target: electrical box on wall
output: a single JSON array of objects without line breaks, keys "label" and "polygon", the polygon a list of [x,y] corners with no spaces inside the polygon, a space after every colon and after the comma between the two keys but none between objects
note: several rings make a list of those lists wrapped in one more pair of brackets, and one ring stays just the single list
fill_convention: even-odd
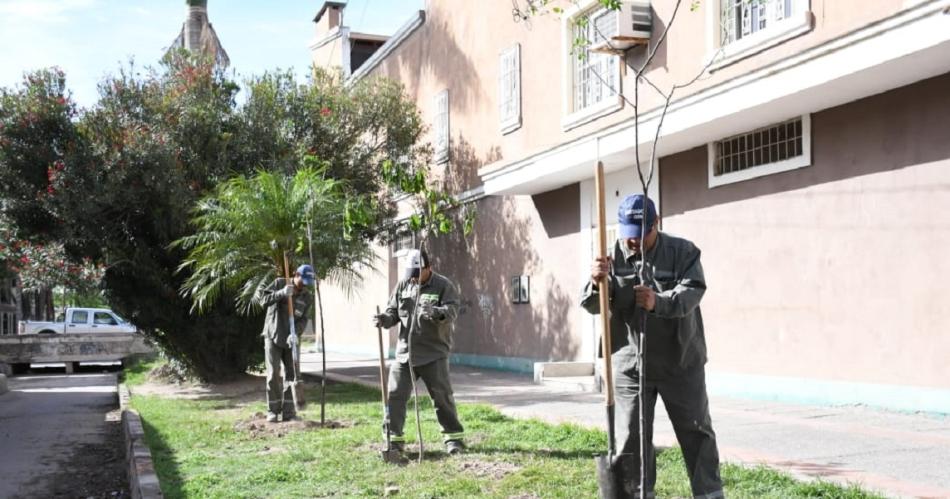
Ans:
[{"label": "electrical box on wall", "polygon": [[523,303],[530,303],[530,287],[529,283],[530,281],[529,276],[513,276],[511,279],[511,302],[516,304]]}]

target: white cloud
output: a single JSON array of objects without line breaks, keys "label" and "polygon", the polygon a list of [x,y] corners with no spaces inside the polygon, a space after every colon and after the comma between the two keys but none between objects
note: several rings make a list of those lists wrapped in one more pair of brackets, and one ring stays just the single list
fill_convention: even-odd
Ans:
[{"label": "white cloud", "polygon": [[68,14],[74,11],[88,9],[96,6],[99,0],[0,0],[0,17],[8,24],[18,24],[24,22],[63,22],[68,20]]}]

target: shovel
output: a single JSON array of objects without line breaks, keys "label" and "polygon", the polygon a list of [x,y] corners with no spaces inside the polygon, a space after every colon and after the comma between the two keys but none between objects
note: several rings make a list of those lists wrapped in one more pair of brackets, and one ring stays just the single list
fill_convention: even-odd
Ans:
[{"label": "shovel", "polygon": [[[378,344],[380,364],[380,374],[383,409],[384,409],[384,419],[383,428],[385,433],[386,443],[386,449],[380,452],[383,461],[387,463],[400,463],[403,457],[399,451],[392,448],[390,432],[390,418],[388,404],[388,392],[384,353],[383,348],[383,335],[381,327],[377,327],[378,337]],[[377,315],[381,314],[378,305],[376,308]]]},{"label": "shovel", "polygon": [[[292,351],[294,376],[294,380],[290,382],[284,382],[291,387],[295,411],[299,412],[304,407],[304,401],[302,396],[299,392],[300,388],[299,384],[299,339],[295,329],[295,320],[293,302],[293,296],[287,298],[289,316],[288,318],[290,333],[288,337],[288,344]],[[283,256],[285,278],[287,284],[292,284],[286,251]]]},{"label": "shovel", "polygon": [[[608,276],[603,276],[598,284],[599,290],[599,297],[600,317],[602,329],[602,355],[604,359],[604,380],[606,387],[606,396],[605,401],[607,420],[608,444],[607,455],[595,456],[600,497],[606,499],[629,497],[624,492],[624,486],[622,465],[616,458],[614,389],[611,357],[612,351],[609,318],[609,287]],[[607,256],[606,237],[606,222],[604,192],[604,175],[602,162],[598,162],[595,169],[596,199],[598,214],[598,255],[601,259]]]}]

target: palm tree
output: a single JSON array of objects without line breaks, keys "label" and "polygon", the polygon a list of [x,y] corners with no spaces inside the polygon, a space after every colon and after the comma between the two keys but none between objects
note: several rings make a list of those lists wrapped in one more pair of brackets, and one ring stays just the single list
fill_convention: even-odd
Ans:
[{"label": "palm tree", "polygon": [[236,177],[220,185],[215,192],[198,203],[192,220],[197,232],[172,244],[189,252],[178,271],[191,271],[180,291],[193,300],[193,311],[200,313],[209,308],[225,293],[234,293],[236,308],[243,313],[250,313],[256,306],[253,299],[256,291],[283,274],[285,253],[291,255],[293,267],[310,259],[317,276],[317,306],[322,330],[324,320],[318,284],[324,279],[350,292],[360,283],[362,272],[372,268],[374,255],[366,239],[347,236],[354,209],[365,205],[357,199],[346,196],[344,183],[325,176],[322,168],[311,166],[316,162],[312,160],[292,176],[262,171],[250,178]]}]

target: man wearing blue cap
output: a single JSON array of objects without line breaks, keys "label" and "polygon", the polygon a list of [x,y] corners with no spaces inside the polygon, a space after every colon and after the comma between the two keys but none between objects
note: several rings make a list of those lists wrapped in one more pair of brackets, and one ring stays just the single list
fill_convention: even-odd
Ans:
[{"label": "man wearing blue cap", "polygon": [[[262,335],[264,339],[267,388],[267,422],[276,422],[280,413],[284,422],[296,419],[296,410],[294,406],[292,389],[296,378],[292,346],[287,342],[290,334],[289,312],[286,299],[293,299],[294,320],[295,332],[302,332],[307,324],[309,310],[313,302],[312,296],[307,288],[315,283],[315,275],[312,267],[306,264],[299,266],[290,282],[283,278],[277,278],[269,286],[259,289],[255,297],[256,302],[267,309]],[[281,364],[283,368],[283,379],[281,375]]]},{"label": "man wearing blue cap", "polygon": [[[618,236],[611,257],[595,259],[592,265],[591,280],[585,287],[581,304],[590,313],[599,314],[599,280],[607,275],[611,316],[610,321],[617,415],[616,432],[619,454],[616,465],[620,466],[629,491],[638,491],[628,497],[652,497],[655,483],[655,453],[652,443],[654,408],[658,396],[662,398],[682,450],[694,497],[723,498],[718,451],[709,411],[705,380],[706,347],[699,303],[706,288],[699,250],[692,242],[658,231],[658,218],[653,201],[641,195],[632,195],[623,199],[618,212]],[[641,332],[645,333],[644,360],[645,364],[643,400],[646,473],[644,494],[639,494],[640,466],[639,410],[637,395],[640,386],[638,368]],[[640,271],[643,266],[640,250],[641,239],[646,253],[645,282],[640,281]]]}]

